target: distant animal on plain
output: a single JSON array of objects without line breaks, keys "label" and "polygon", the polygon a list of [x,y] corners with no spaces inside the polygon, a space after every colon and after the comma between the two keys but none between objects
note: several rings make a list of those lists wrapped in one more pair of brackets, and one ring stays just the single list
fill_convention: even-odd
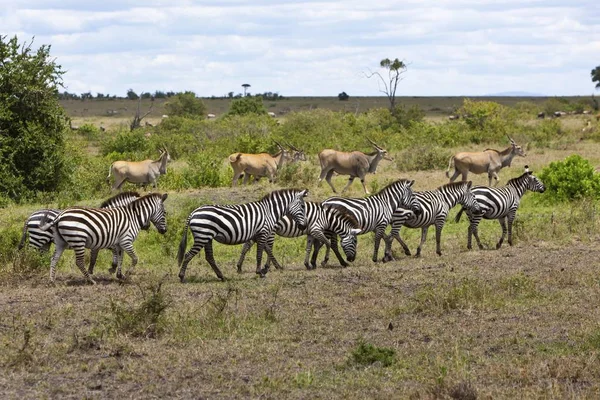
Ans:
[{"label": "distant animal on plain", "polygon": [[[462,174],[462,181],[466,181],[469,172],[476,174],[488,173],[490,187],[494,178],[498,184],[498,172],[503,168],[511,165],[512,160],[516,156],[526,157],[526,155],[522,147],[518,145],[512,138],[508,137],[511,146],[501,151],[493,149],[487,149],[481,152],[460,152],[451,157],[446,171],[446,175],[452,183],[458,176]],[[449,171],[454,163],[454,174],[450,177]]]},{"label": "distant animal on plain", "polygon": [[543,119],[545,118],[545,114],[544,112],[540,112],[537,114],[537,118],[539,119]]},{"label": "distant animal on plain", "polygon": [[342,193],[351,185],[356,177],[360,179],[365,193],[370,194],[365,184],[365,177],[367,173],[375,173],[379,162],[383,159],[394,161],[388,156],[388,152],[370,139],[368,139],[376,151],[368,154],[359,151],[343,152],[331,149],[324,149],[318,155],[321,167],[321,171],[318,183],[325,179],[335,193],[338,193],[331,182],[331,178],[335,172],[340,175],[349,175],[349,181],[342,191]]}]

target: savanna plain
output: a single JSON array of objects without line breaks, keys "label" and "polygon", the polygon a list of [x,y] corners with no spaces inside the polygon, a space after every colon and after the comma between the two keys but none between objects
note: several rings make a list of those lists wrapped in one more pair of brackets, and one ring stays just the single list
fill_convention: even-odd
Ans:
[{"label": "savanna plain", "polygon": [[[373,234],[359,236],[357,259],[347,268],[340,267],[333,256],[328,265],[309,271],[303,265],[305,239],[276,239],[274,251],[285,268],[271,271],[262,279],[256,275],[254,253],[250,251],[241,274],[235,272],[241,246],[214,245],[215,258],[228,281],[220,283],[200,253],[189,265],[186,284],[179,283],[176,252],[188,214],[202,204],[229,204],[256,200],[272,190],[290,186],[310,188],[309,201],[323,200],[333,194],[325,182],[318,185],[318,151],[310,150],[311,137],[277,135],[307,150],[308,161],[282,171],[279,182],[229,188],[231,173],[224,156],[211,164],[195,159],[218,175],[206,177],[206,185],[194,187],[193,158],[177,157],[185,146],[156,127],[147,127],[139,139],[168,144],[175,156],[167,174],[159,179],[159,191],[167,191],[168,232],[161,236],[154,228],[140,234],[134,245],[141,261],[123,282],[108,273],[111,252],[101,251],[96,270],[97,286],[88,285],[74,263],[73,253],[66,251],[59,264],[56,285],[48,285],[50,255],[27,249],[16,251],[25,218],[38,208],[98,204],[112,194],[105,180],[116,139],[129,133],[88,131],[68,133],[69,142],[81,153],[83,195],[74,201],[75,189],[54,201],[40,200],[0,207],[0,390],[5,398],[413,398],[493,399],[502,398],[597,398],[600,394],[600,280],[599,276],[600,232],[596,199],[585,198],[568,202],[548,203],[542,194],[525,194],[514,227],[514,245],[494,250],[501,231],[498,221],[482,221],[479,230],[486,249],[466,250],[467,218],[454,222],[458,207],[452,210],[442,233],[442,256],[435,255],[435,235],[432,227],[420,258],[405,256],[395,242],[393,263],[372,262]],[[600,166],[600,143],[585,128],[598,128],[595,119],[582,115],[539,121],[533,112],[519,118],[521,130],[509,133],[528,153],[500,172],[501,185],[521,174],[527,164],[535,173],[575,153]],[[414,178],[416,191],[433,189],[447,182],[444,172],[449,156],[458,151],[507,147],[506,135],[497,133],[468,143],[422,138],[409,147],[401,147],[365,122],[368,136],[389,149],[394,161],[382,161],[376,174],[367,176],[367,186],[374,192],[397,178]],[[291,109],[277,126],[250,120],[252,127],[232,139],[241,147],[272,146],[270,136],[253,132],[294,124],[313,129]],[[345,149],[353,143],[362,151],[370,150],[365,138],[335,136],[327,147]],[[469,128],[428,112],[424,124],[448,126],[449,134]],[[401,229],[413,254],[420,237],[420,230]],[[100,113],[79,122],[99,125],[106,118]],[[364,197],[357,180],[346,195]],[[475,184],[488,184],[486,175],[469,175]],[[183,124],[177,128],[186,135],[196,135],[194,128]],[[339,191],[347,181],[343,176],[332,179]],[[156,149],[151,146],[140,152],[156,158]],[[317,109],[312,111],[317,122],[326,118]],[[354,109],[347,118],[358,118]],[[67,108],[76,119],[78,111]]]}]

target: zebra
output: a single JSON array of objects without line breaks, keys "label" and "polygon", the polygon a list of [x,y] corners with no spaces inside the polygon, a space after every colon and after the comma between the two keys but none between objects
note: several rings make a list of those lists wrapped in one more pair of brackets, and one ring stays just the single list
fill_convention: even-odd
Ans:
[{"label": "zebra", "polygon": [[[312,247],[313,240],[316,239],[327,246],[327,253],[329,253],[329,243],[333,235],[339,235],[341,239],[341,246],[349,262],[354,261],[356,255],[357,235],[361,230],[357,228],[358,224],[354,218],[345,208],[338,206],[322,206],[320,202],[306,202],[306,227],[302,230],[295,221],[287,215],[280,219],[276,226],[274,233],[282,237],[293,238],[308,235],[304,265],[308,270],[316,268],[316,254],[311,264],[309,264],[309,258]],[[249,241],[244,244],[237,266],[238,273],[242,273],[242,264],[247,253],[253,245],[255,241]],[[345,267],[348,265],[335,245],[333,250],[341,265]],[[267,246],[272,249],[275,235],[270,235]],[[265,267],[268,271],[270,259],[268,259]],[[329,255],[323,263],[326,264]]]},{"label": "zebra", "polygon": [[[460,219],[463,211],[466,211],[470,224],[468,230],[468,237],[467,248],[471,251],[472,235],[476,238],[479,249],[484,249],[478,235],[478,225],[482,219],[498,219],[502,229],[502,235],[495,248],[499,250],[508,231],[508,243],[512,247],[512,226],[522,197],[527,190],[544,194],[545,186],[525,165],[525,171],[521,176],[512,179],[507,182],[506,186],[500,188],[479,186],[473,188],[472,190],[481,208],[481,213],[474,213],[467,209],[461,209],[455,219],[458,223]],[[508,230],[506,223],[508,219]]]},{"label": "zebra", "polygon": [[[53,234],[52,229],[43,232],[40,228],[40,222],[46,214],[46,222],[52,222],[59,215],[62,210],[56,209],[42,209],[34,212],[26,219],[22,232],[21,240],[18,246],[19,251],[23,248],[28,237],[30,246],[40,251],[48,251],[53,241]],[[123,192],[106,200],[100,205],[100,208],[113,208],[123,206],[140,197],[140,194],[136,192]]]},{"label": "zebra", "polygon": [[400,179],[388,185],[375,194],[367,198],[351,198],[331,197],[323,202],[324,205],[331,204],[335,204],[346,208],[355,218],[358,222],[361,229],[360,235],[373,231],[375,232],[375,239],[373,257],[373,261],[376,262],[380,243],[385,233],[385,229],[392,219],[393,212],[399,207],[410,209],[416,214],[420,214],[422,211],[421,206],[417,201],[412,189],[415,180]]},{"label": "zebra", "polygon": [[475,213],[480,212],[480,208],[471,190],[472,182],[459,182],[446,184],[434,190],[421,192],[416,192],[415,195],[423,211],[418,217],[412,211],[399,208],[394,212],[391,224],[392,228],[390,235],[386,236],[384,240],[386,244],[384,261],[393,261],[392,250],[392,246],[394,237],[400,243],[403,248],[406,255],[411,255],[409,248],[401,238],[399,234],[401,227],[405,226],[409,228],[421,228],[421,240],[416,252],[416,257],[420,256],[422,247],[426,239],[428,230],[431,225],[435,225],[436,231],[436,253],[441,256],[441,233],[450,209],[459,204]]},{"label": "zebra", "polygon": [[[295,189],[279,189],[268,194],[258,201],[235,205],[205,205],[194,210],[187,218],[177,256],[178,263],[180,267],[179,277],[181,282],[185,282],[185,274],[188,263],[203,247],[205,251],[205,258],[219,279],[225,281],[224,276],[216,264],[213,254],[213,240],[228,245],[242,244],[250,240],[255,240],[257,244],[257,264],[256,273],[264,277],[267,271],[261,268],[262,253],[266,250],[269,257],[273,259],[271,248],[267,246],[268,238],[272,235],[277,223],[285,214],[289,214],[301,228],[306,226],[306,216],[304,198],[308,193],[308,189],[303,190]],[[188,228],[192,231],[194,243],[190,250],[186,252]],[[275,259],[275,267],[280,268]]]},{"label": "zebra", "polygon": [[65,249],[70,248],[75,251],[77,266],[90,283],[96,284],[84,266],[84,256],[85,248],[95,249],[108,248],[118,248],[117,279],[124,279],[121,269],[123,249],[131,257],[132,261],[131,270],[137,263],[138,259],[133,246],[133,242],[142,228],[149,228],[151,222],[155,225],[160,234],[165,234],[167,229],[166,213],[164,207],[164,202],[169,194],[152,193],[137,199],[122,207],[112,208],[96,208],[74,207],[64,210],[51,222],[46,222],[44,218],[40,223],[40,229],[45,231],[53,227],[53,237],[55,245],[55,251],[51,259],[50,272],[50,282],[54,283],[56,265]]}]

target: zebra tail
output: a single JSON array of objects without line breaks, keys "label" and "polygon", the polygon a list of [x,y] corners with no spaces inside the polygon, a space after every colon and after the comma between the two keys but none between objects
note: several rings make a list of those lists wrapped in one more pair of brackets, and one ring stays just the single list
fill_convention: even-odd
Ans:
[{"label": "zebra tail", "polygon": [[461,208],[459,212],[458,213],[455,218],[455,222],[459,222],[461,218],[461,216],[464,210],[464,208]]},{"label": "zebra tail", "polygon": [[48,222],[47,222],[49,211],[46,211],[41,220],[40,219],[39,229],[43,231],[47,231],[49,229],[54,225],[55,225],[58,220],[58,216],[54,221]]},{"label": "zebra tail", "polygon": [[178,265],[181,266],[186,249],[187,245],[187,237],[189,225],[189,218],[184,228],[182,239],[179,245],[177,256]]},{"label": "zebra tail", "polygon": [[450,178],[450,176],[449,172],[454,160],[454,156],[450,156],[452,157],[449,160],[448,167],[445,173],[446,177],[449,178]]},{"label": "zebra tail", "polygon": [[24,247],[27,236],[28,229],[28,223],[27,225],[28,220],[26,220],[23,228],[21,240],[18,246],[18,250],[20,250]]}]

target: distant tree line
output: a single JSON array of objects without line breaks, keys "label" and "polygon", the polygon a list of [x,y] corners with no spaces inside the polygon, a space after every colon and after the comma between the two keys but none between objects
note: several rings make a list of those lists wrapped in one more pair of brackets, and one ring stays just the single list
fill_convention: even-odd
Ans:
[{"label": "distant tree line", "polygon": [[[128,89],[125,96],[121,96],[102,93],[97,93],[95,97],[91,92],[79,93],[71,93],[67,91],[59,92],[57,90],[57,96],[59,100],[86,100],[90,99],[111,100],[123,99],[136,100],[140,98],[145,99],[161,99],[170,98],[182,94],[188,93],[189,91],[178,92],[170,91],[160,91],[158,90],[153,93],[147,92],[136,93],[133,89]],[[272,101],[282,100],[286,98],[277,92],[266,92],[257,94],[246,93],[246,97],[261,97],[265,100]],[[226,95],[220,96],[210,96],[211,99],[222,98],[236,99],[244,97],[244,95],[240,93],[236,94],[232,91]]]}]

